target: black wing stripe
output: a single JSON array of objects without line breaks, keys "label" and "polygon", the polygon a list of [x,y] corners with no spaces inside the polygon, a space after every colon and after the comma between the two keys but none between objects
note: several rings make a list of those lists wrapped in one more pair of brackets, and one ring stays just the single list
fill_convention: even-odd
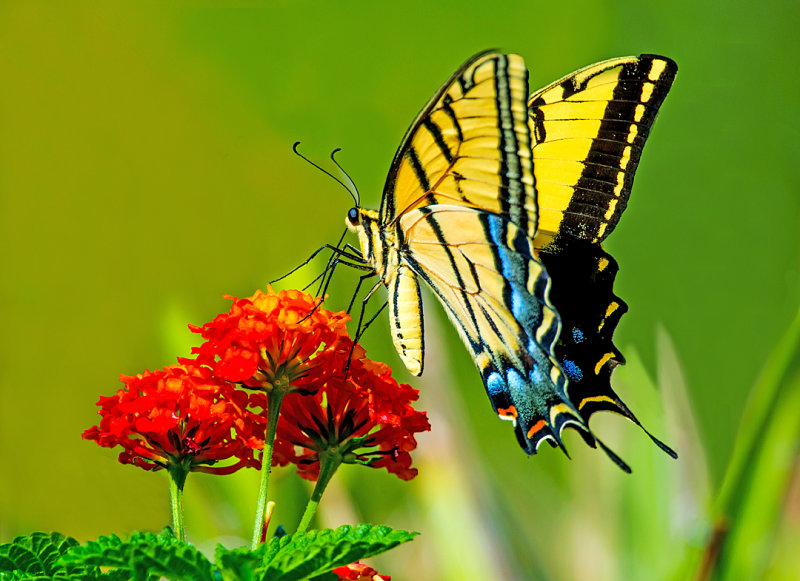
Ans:
[{"label": "black wing stripe", "polygon": [[452,162],[454,158],[453,154],[445,142],[441,129],[438,124],[432,121],[430,117],[423,120],[423,125],[433,138],[436,145],[443,156],[444,156],[448,163]]},{"label": "black wing stripe", "polygon": [[452,98],[447,94],[443,99],[442,104],[442,108],[445,112],[448,117],[451,121],[453,125],[456,130],[459,142],[463,142],[465,141],[459,120],[454,111],[452,107]]},{"label": "black wing stripe", "polygon": [[428,176],[421,163],[415,148],[411,145],[407,150],[406,155],[413,168],[416,177],[423,192],[430,192],[430,185],[428,180]]},{"label": "black wing stripe", "polygon": [[[644,58],[638,61],[625,63],[613,91],[613,95],[604,112],[599,131],[604,132],[614,131],[620,122],[637,125],[636,135],[642,143],[648,136],[650,127],[672,81],[656,84],[648,80],[648,73],[652,68],[653,58]],[[596,181],[617,181],[620,169],[625,171],[622,188],[617,197],[627,199],[642,152],[641,146],[635,148],[625,139],[611,145],[607,141],[594,140],[585,161],[583,172],[575,187],[576,193],[566,210],[565,214],[579,214],[581,206],[596,204],[591,185]],[[594,233],[601,241],[611,232],[624,206],[615,209],[605,222],[611,226],[601,228],[599,223],[595,223]],[[645,103],[643,99],[643,92],[650,84],[654,87],[649,100]],[[625,167],[620,168],[620,163],[626,153],[628,157]]]}]

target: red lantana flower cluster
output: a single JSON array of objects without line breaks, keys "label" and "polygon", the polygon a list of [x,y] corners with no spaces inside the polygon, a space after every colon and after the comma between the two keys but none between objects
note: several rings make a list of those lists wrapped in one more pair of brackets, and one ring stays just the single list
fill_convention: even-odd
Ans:
[{"label": "red lantana flower cluster", "polygon": [[265,293],[258,291],[251,297],[240,299],[231,296],[233,304],[229,312],[218,315],[214,320],[200,327],[190,325],[191,330],[200,334],[206,341],[201,347],[193,349],[198,363],[211,367],[215,375],[226,380],[240,383],[249,388],[269,391],[279,381],[286,381],[296,389],[311,391],[329,374],[329,366],[323,364],[324,347],[333,345],[339,338],[347,337],[346,324],[350,317],[344,312],[334,313],[318,306],[317,301],[309,294],[296,290],[289,290],[276,293],[270,289]]},{"label": "red lantana flower cluster", "polygon": [[[345,327],[350,316],[321,308],[313,296],[297,290],[274,292],[271,288],[247,298],[232,298],[231,309],[202,326],[189,326],[206,341],[192,350],[197,359],[178,358],[180,365],[121,379],[126,386],[114,396],[100,399],[101,424],[86,431],[82,436],[106,447],[123,446],[119,460],[153,471],[179,462],[190,462],[190,470],[224,474],[246,466],[259,467],[253,452],[264,447],[268,394],[277,387],[284,393],[272,456],[272,465],[296,464],[302,477],[316,481],[320,470],[320,454],[337,454],[341,462],[384,468],[406,480],[416,477],[409,452],[416,448],[415,433],[430,429],[425,413],[411,408],[419,392],[392,379],[390,367],[367,359],[361,346],[354,347]],[[236,461],[227,466],[211,466],[216,462],[232,458]],[[235,388],[235,382],[256,392],[249,393]]]},{"label": "red lantana flower cluster", "polygon": [[357,562],[344,566],[333,569],[333,573],[339,577],[339,581],[391,581],[391,576],[378,574],[376,570],[362,563]]},{"label": "red lantana flower cluster", "polygon": [[[146,371],[140,375],[119,377],[126,386],[110,397],[101,397],[99,401],[101,421],[81,435],[84,439],[97,441],[98,445],[111,448],[122,446],[119,461],[124,464],[132,464],[147,470],[158,470],[181,464],[189,471],[228,474],[246,466],[259,466],[253,451],[263,448],[264,419],[248,410],[250,396],[245,392],[235,389],[232,384],[214,376],[208,368],[185,364],[169,366],[153,372]],[[231,464],[216,466],[219,461],[234,460]]]},{"label": "red lantana flower cluster", "polygon": [[[418,391],[393,379],[389,366],[366,359],[362,348],[358,345],[350,356],[351,344],[349,340],[342,340],[330,352],[334,370],[316,392],[310,394],[292,393],[285,398],[278,423],[276,441],[285,451],[291,444],[296,452],[287,460],[296,465],[300,476],[313,481],[319,477],[321,454],[335,454],[341,462],[359,464],[377,468],[385,468],[405,481],[417,476],[417,468],[411,468],[410,451],[416,448],[415,433],[431,430],[425,413],[414,410],[410,403],[418,399]],[[346,380],[344,371],[349,360],[350,364]]]}]

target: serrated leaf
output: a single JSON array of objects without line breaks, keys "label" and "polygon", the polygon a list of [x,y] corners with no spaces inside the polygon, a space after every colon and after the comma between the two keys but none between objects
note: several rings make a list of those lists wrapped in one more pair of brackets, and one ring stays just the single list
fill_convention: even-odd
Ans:
[{"label": "serrated leaf", "polygon": [[280,538],[281,541],[288,539],[265,565],[265,569],[257,572],[259,579],[274,581],[299,581],[324,574],[337,567],[381,553],[413,539],[417,533],[399,530],[393,530],[388,527],[365,524],[350,527],[346,525],[334,530],[330,529],[317,530]]},{"label": "serrated leaf", "polygon": [[56,532],[50,533],[36,532],[29,535],[17,537],[11,542],[0,545],[0,579],[4,580],[21,579],[33,579],[39,577],[45,579],[72,579],[81,578],[94,579],[101,573],[96,568],[79,565],[71,565],[59,562],[60,558],[70,550],[78,545],[78,541]]},{"label": "serrated leaf", "polygon": [[179,541],[168,529],[158,535],[138,532],[133,534],[129,540],[124,541],[115,535],[104,537],[73,548],[61,559],[65,562],[119,569],[127,573],[126,578],[142,581],[164,577],[177,580],[184,579],[195,581],[214,581],[211,563],[192,545]]},{"label": "serrated leaf", "polygon": [[168,546],[140,547],[133,552],[131,561],[133,565],[134,578],[143,580],[154,574],[163,576],[169,579],[185,579],[191,581],[213,581],[212,565],[197,549],[190,545],[179,546],[167,545]]},{"label": "serrated leaf", "polygon": [[257,569],[262,568],[264,563],[272,558],[279,548],[268,543],[260,545],[257,549],[252,551],[245,547],[233,549],[228,549],[218,544],[215,553],[215,563],[224,581],[251,581],[256,578],[254,573]]}]

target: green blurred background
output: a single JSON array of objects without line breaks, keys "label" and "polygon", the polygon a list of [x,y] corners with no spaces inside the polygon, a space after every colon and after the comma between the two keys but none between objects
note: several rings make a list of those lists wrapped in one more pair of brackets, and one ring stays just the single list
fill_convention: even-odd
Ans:
[{"label": "green blurred background", "polygon": [[[581,1],[565,3],[409,2],[44,3],[0,1],[0,239],[2,243],[0,382],[0,542],[34,530],[58,530],[84,540],[104,533],[160,529],[168,520],[166,477],[117,464],[116,454],[79,438],[97,419],[95,401],[119,388],[117,377],[167,365],[193,345],[186,323],[200,324],[229,307],[222,294],[245,296],[291,268],[321,244],[336,241],[351,201],[344,190],[292,154],[291,144],[301,139],[305,154],[322,161],[334,147],[344,148],[339,159],[358,184],[365,206],[377,208],[388,165],[411,119],[462,60],[493,46],[525,56],[535,89],[581,66],[610,57],[649,52],[676,59],[680,70],[645,149],[628,210],[606,246],[621,264],[616,290],[630,305],[615,336],[630,364],[614,373],[615,386],[646,426],[678,450],[681,459],[671,462],[632,425],[610,415],[593,421],[593,428],[635,468],[629,477],[570,432],[566,438],[573,460],[547,448],[532,459],[521,454],[508,425],[495,419],[470,359],[435,301],[426,296],[428,354],[424,378],[411,380],[392,351],[383,318],[363,339],[372,357],[392,364],[398,378],[422,389],[421,408],[429,411],[434,430],[419,439],[419,477],[409,484],[375,471],[346,466],[322,505],[322,525],[368,520],[422,531],[417,541],[377,561],[395,579],[657,579],[676,574],[684,555],[707,541],[709,504],[720,487],[749,390],[800,302],[800,77],[797,73],[798,3]],[[227,478],[192,476],[187,483],[187,525],[190,537],[203,546],[241,543],[248,535],[257,474]],[[800,492],[796,479],[763,569],[768,578],[790,578],[800,565]],[[286,469],[275,479],[276,519],[292,529],[308,490],[304,483]],[[345,307],[358,275],[341,271],[331,289],[332,307]],[[291,279],[288,287],[307,283],[313,269]]]}]

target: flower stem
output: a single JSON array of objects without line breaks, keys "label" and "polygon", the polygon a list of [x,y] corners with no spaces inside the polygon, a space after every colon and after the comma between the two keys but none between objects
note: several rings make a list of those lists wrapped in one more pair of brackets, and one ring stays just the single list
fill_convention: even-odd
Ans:
[{"label": "flower stem", "polygon": [[173,530],[176,536],[179,541],[185,541],[185,534],[183,522],[182,505],[182,496],[183,488],[188,472],[184,465],[171,463],[168,467],[170,498]]},{"label": "flower stem", "polygon": [[320,453],[320,473],[310,499],[308,503],[295,533],[301,533],[306,531],[317,509],[323,493],[334,474],[342,462],[341,454],[335,452],[328,451]]},{"label": "flower stem", "polygon": [[251,549],[256,549],[261,541],[265,520],[268,487],[276,430],[280,408],[288,386],[288,385],[276,385],[268,394],[268,420],[266,432],[265,445],[262,453],[261,480],[253,534],[251,544]]}]

